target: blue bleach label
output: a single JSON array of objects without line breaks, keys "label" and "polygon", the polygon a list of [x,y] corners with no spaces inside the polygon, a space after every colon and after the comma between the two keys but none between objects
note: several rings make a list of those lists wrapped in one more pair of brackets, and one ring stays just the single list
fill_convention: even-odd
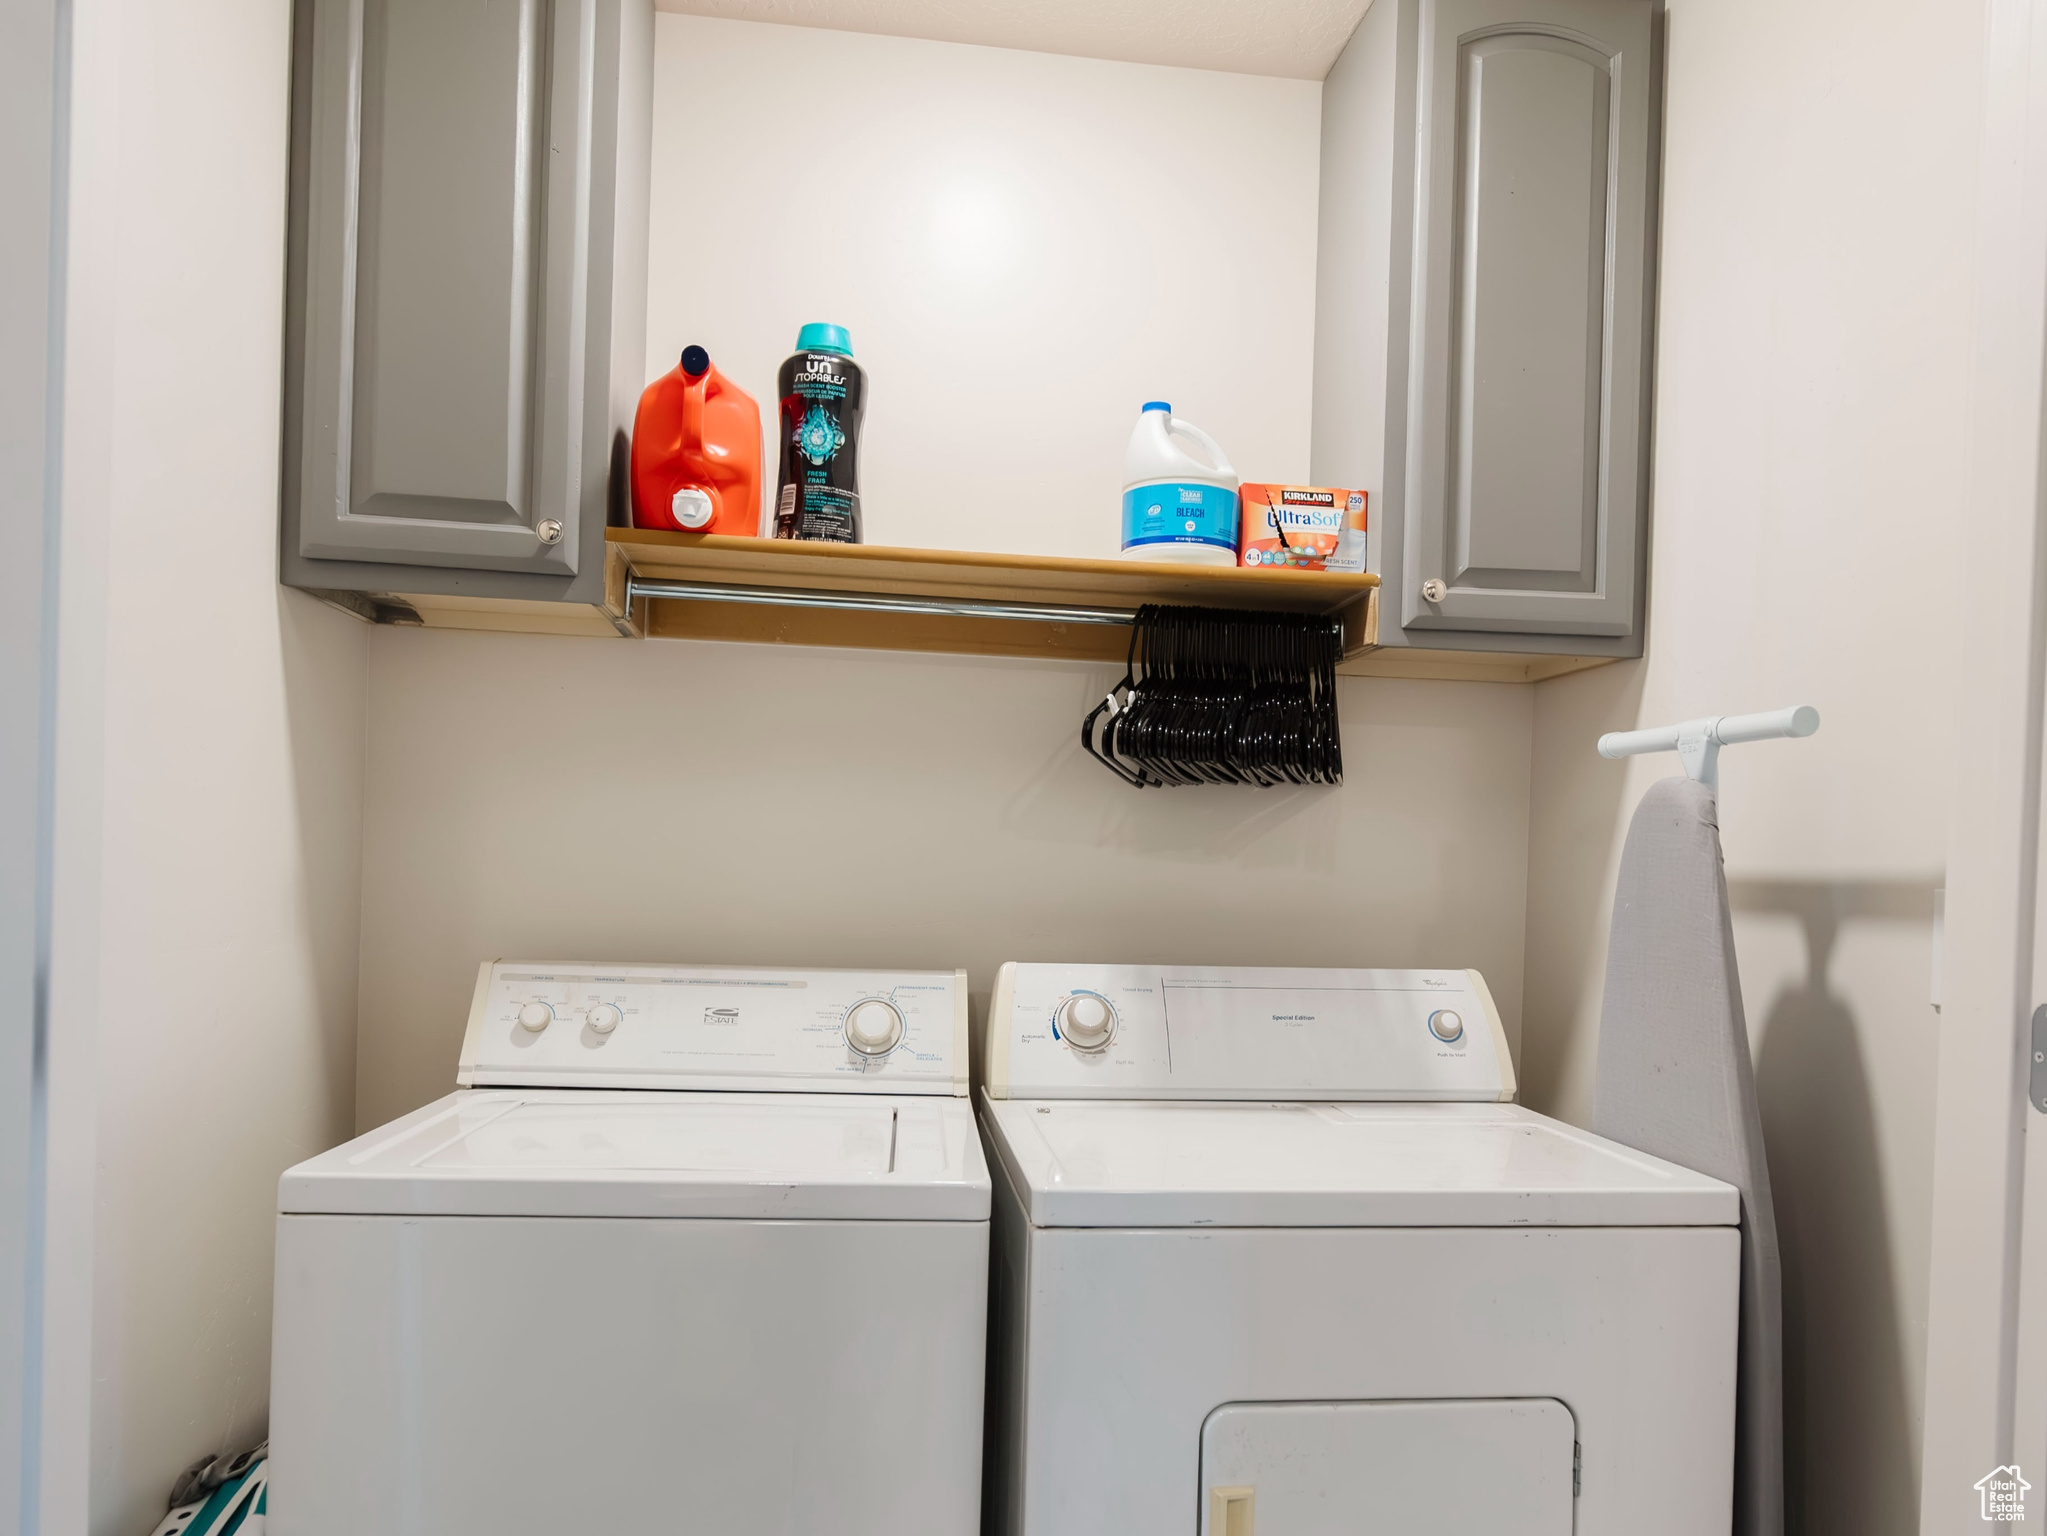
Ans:
[{"label": "blue bleach label", "polygon": [[1123,549],[1158,544],[1202,544],[1234,552],[1237,546],[1238,498],[1235,489],[1195,482],[1157,482],[1124,491],[1122,541]]}]

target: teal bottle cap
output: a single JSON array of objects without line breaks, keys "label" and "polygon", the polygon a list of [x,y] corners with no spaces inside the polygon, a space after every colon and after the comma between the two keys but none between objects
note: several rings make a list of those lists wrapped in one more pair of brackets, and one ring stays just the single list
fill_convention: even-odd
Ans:
[{"label": "teal bottle cap", "polygon": [[849,333],[841,326],[825,323],[809,323],[801,327],[796,345],[798,351],[817,351],[833,353],[850,357],[853,355]]}]

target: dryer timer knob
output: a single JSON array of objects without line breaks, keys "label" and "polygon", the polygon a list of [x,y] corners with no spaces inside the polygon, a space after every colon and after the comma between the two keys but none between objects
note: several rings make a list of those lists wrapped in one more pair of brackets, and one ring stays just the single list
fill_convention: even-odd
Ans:
[{"label": "dryer timer knob", "polygon": [[1116,1019],[1115,1011],[1106,999],[1091,993],[1077,993],[1068,997],[1059,1007],[1057,1018],[1060,1034],[1074,1048],[1085,1051],[1097,1051],[1106,1046],[1114,1034]]}]

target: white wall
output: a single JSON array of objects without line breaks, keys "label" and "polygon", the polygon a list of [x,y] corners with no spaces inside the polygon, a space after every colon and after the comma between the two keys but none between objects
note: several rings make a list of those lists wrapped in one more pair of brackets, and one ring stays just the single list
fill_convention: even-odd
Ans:
[{"label": "white wall", "polygon": [[1119,671],[1090,665],[673,641],[632,644],[381,628],[372,633],[358,1123],[366,1129],[450,1090],[478,961],[502,956],[969,968],[978,1020],[997,965],[1005,959],[1479,966],[1512,1021],[1521,985],[1530,687],[1341,680],[1345,783],[1340,789],[1131,790],[1080,751],[1076,727]]},{"label": "white wall", "polygon": [[807,320],[847,325],[871,389],[860,447],[868,543],[1089,556],[1116,554],[1124,450],[1143,401],[1160,397],[1218,438],[1246,479],[1297,482],[1308,475],[1320,109],[1319,83],[687,16],[658,16],[647,354],[650,377],[669,370],[692,341],[759,401],[773,437],[777,370]]},{"label": "white wall", "polygon": [[1169,13],[1138,5],[1103,5],[1097,0],[979,0],[967,6],[950,0],[794,0],[657,0],[658,10],[860,32],[890,33],[1102,59],[1117,59],[1314,80],[1324,79],[1371,0],[1176,0]]},{"label": "white wall", "polygon": [[1722,757],[1721,825],[1784,1254],[1792,1529],[1865,1535],[1916,1530],[1937,1034],[1928,1000],[1933,893],[1944,871],[1949,779],[1948,681],[1959,661],[1952,619],[1965,598],[1954,536],[1964,446],[1982,19],[1977,7],[1930,1],[1673,0],[1670,10],[1649,644],[1646,660],[1537,685],[1523,1080],[1529,1102],[1581,1120],[1589,1116],[1607,917],[1626,819],[1649,781],[1678,770],[1672,758],[1606,764],[1590,748],[1602,730],[1810,701],[1826,722],[1810,741],[1731,748]]},{"label": "white wall", "polygon": [[66,371],[55,969],[53,978],[50,1404],[43,1530],[133,1536],[153,1528],[175,1472],[201,1453],[253,1443],[266,1420],[275,1177],[285,1166],[346,1134],[352,1111],[366,627],[275,583],[289,7],[272,0],[216,0],[170,8],[128,0],[77,0]]}]

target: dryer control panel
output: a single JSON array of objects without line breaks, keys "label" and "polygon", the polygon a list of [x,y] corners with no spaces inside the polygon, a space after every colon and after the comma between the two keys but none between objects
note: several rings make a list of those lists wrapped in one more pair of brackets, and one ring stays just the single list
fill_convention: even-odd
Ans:
[{"label": "dryer control panel", "polygon": [[1002,966],[990,1007],[985,1054],[988,1093],[995,1098],[1065,1098],[1259,1100],[1512,1101],[1517,1088],[1503,1030],[1485,982],[1477,971],[1174,967],[1009,962]]},{"label": "dryer control panel", "polygon": [[590,963],[499,963],[481,966],[457,1075],[460,1086],[570,1086],[964,1095],[967,1091],[967,980],[964,972],[784,970]]}]

